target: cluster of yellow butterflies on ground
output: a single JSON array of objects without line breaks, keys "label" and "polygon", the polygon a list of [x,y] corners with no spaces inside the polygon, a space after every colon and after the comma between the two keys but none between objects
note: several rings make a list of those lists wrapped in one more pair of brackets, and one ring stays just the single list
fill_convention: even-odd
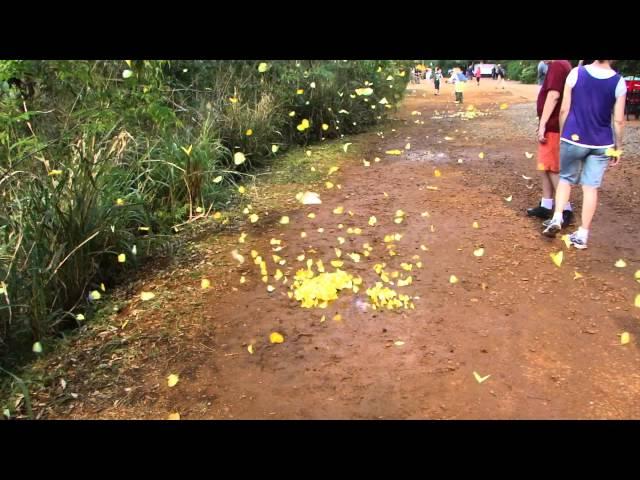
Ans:
[{"label": "cluster of yellow butterflies on ground", "polygon": [[[489,112],[484,112],[478,109],[473,105],[469,105],[465,110],[452,112],[446,111],[441,111],[435,110],[431,118],[433,120],[438,120],[446,118],[460,118],[463,120],[468,120],[473,119],[477,117],[489,115]],[[411,113],[414,115],[421,115],[421,113],[416,111]],[[501,107],[501,109],[507,108],[507,104],[503,104],[504,108]],[[416,121],[413,123],[418,123],[425,124],[421,121]]]},{"label": "cluster of yellow butterflies on ground", "polygon": [[[325,308],[333,301],[337,300],[341,292],[359,292],[363,283],[362,277],[353,275],[343,269],[346,257],[354,263],[359,263],[363,257],[368,257],[373,248],[366,242],[360,252],[354,252],[343,255],[340,247],[335,247],[335,258],[329,262],[334,271],[326,271],[323,261],[307,258],[304,252],[295,258],[300,262],[306,261],[306,269],[299,269],[294,275],[287,295],[305,308]],[[373,285],[365,289],[370,306],[374,309],[415,309],[415,305],[409,295],[399,293],[391,287],[401,288],[413,284],[413,276],[407,273],[403,275],[398,271],[386,271],[386,262],[373,265],[373,269],[381,281],[375,281]],[[269,293],[273,292],[277,289],[268,282],[270,276],[266,262],[257,251],[252,250],[251,254]],[[302,205],[322,205],[319,193],[307,191],[297,193],[296,198]],[[401,233],[385,235],[384,240],[388,254],[391,258],[397,255],[397,243],[402,237]],[[422,268],[422,261],[418,255],[413,255],[413,263],[402,262],[401,267],[405,272],[410,272],[415,268]],[[272,276],[273,280],[287,284],[289,279],[278,267]],[[397,224],[402,224],[408,215],[403,210],[397,209],[392,220]],[[283,249],[282,240],[272,239],[270,243],[275,253]],[[345,208],[339,205],[332,209],[333,215],[355,214],[351,211],[345,212]],[[363,229],[356,227],[350,227],[345,230],[350,235],[360,235]],[[276,266],[286,265],[286,260],[276,255],[271,255]],[[392,150],[385,152],[391,155],[400,154],[412,147],[407,143],[404,150]],[[484,247],[478,247],[473,252],[474,257],[482,257],[485,253]],[[368,221],[368,227],[377,227],[378,219],[372,215]],[[449,282],[453,284],[460,282],[455,275],[451,275]],[[336,172],[339,167],[331,167],[327,173],[327,177]],[[242,263],[241,257],[235,249],[231,255]],[[280,223],[287,226],[290,222],[288,217],[282,217]],[[343,237],[337,237],[338,244],[343,245],[347,239]],[[435,168],[434,177],[442,177],[442,172]],[[327,180],[325,184],[326,188],[333,188],[333,183]],[[243,213],[248,214],[252,208],[249,204]],[[310,218],[315,218],[316,214],[312,212],[306,215]],[[299,236],[306,239],[307,233],[302,231]],[[244,243],[245,233],[241,235],[240,243]],[[474,222],[472,228],[479,228],[478,222]],[[350,143],[346,143],[343,148],[345,153]],[[324,233],[324,228],[317,228],[318,233]],[[365,160],[363,165],[368,166],[372,163]],[[422,217],[429,217],[428,212],[423,212]],[[420,245],[421,250],[428,251],[427,247]],[[317,253],[312,247],[307,253]],[[429,189],[437,190],[437,187],[429,186]],[[241,283],[247,282],[243,275]],[[338,228],[343,229],[343,224],[339,224]],[[431,232],[436,231],[431,224]],[[251,221],[258,220],[256,215]]]},{"label": "cluster of yellow butterflies on ground", "polygon": [[[349,291],[358,292],[363,282],[362,278],[342,270],[346,257],[354,263],[359,263],[363,257],[368,257],[373,249],[367,242],[362,247],[362,251],[348,253],[343,257],[342,250],[338,247],[334,248],[335,258],[328,263],[336,270],[328,273],[322,260],[306,259],[306,269],[301,269],[296,272],[288,293],[289,298],[295,299],[303,308],[326,308],[332,300],[336,300],[341,291]],[[415,308],[409,296],[397,293],[380,282],[365,290],[373,308]],[[384,283],[403,287],[411,284],[413,279],[410,275],[404,278],[397,272],[384,272],[385,264],[380,264],[373,267]],[[255,264],[259,266],[263,282],[267,284],[268,293],[275,291],[275,287],[269,284],[269,274],[266,262],[254,249],[251,253]],[[307,191],[298,193],[296,199],[304,205],[321,205],[322,201],[319,194]],[[397,233],[384,236],[389,256],[397,256],[395,243],[403,237]],[[286,284],[288,280],[285,274],[278,268],[273,276],[274,280]],[[403,210],[396,210],[393,221],[397,224],[402,223],[407,215]],[[343,206],[337,206],[331,210],[334,215],[342,215],[347,213],[351,216],[355,214],[351,211],[346,212]],[[283,249],[282,240],[272,239],[270,243],[275,253]],[[362,234],[363,229],[356,227],[347,227],[346,234],[354,236]],[[273,261],[282,267],[287,261],[276,255],[272,255]],[[375,216],[371,216],[368,221],[369,227],[376,227],[378,221]],[[407,271],[413,270],[413,264],[402,263],[401,267]],[[418,256],[413,256],[418,269],[423,265]],[[339,167],[331,167],[327,173],[327,177],[336,172]],[[339,245],[343,245],[347,240],[341,236],[336,238]],[[280,224],[288,225],[290,221],[288,217],[282,217]],[[305,261],[305,252],[295,258],[300,262]],[[315,212],[310,212],[307,217],[315,218]],[[306,232],[300,232],[301,238],[306,238]],[[345,226],[339,223],[338,228],[342,230]],[[238,255],[235,250],[232,254],[236,259]],[[323,233],[324,229],[319,227],[318,232]],[[308,253],[316,253],[311,248]]]}]

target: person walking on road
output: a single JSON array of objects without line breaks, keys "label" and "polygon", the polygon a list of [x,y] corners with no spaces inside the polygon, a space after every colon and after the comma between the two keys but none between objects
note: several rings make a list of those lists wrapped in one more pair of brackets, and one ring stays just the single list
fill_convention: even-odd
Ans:
[{"label": "person walking on road", "polygon": [[548,65],[545,60],[541,60],[538,65],[537,70],[537,81],[538,85],[543,85],[546,76],[548,71]]},{"label": "person walking on road", "polygon": [[440,93],[440,83],[443,77],[441,68],[440,67],[436,67],[433,78],[434,78],[434,85],[435,91],[434,95],[439,95]]},{"label": "person walking on road", "polygon": [[495,88],[499,88],[501,85],[503,90],[504,88],[505,75],[505,71],[501,64],[497,65],[496,73],[498,81],[498,83]]},{"label": "person walking on road", "polygon": [[561,143],[560,148],[560,178],[556,192],[554,216],[544,224],[543,236],[554,237],[564,227],[562,207],[569,199],[572,185],[581,184],[583,193],[583,202],[580,228],[569,236],[570,244],[579,249],[586,249],[592,222],[598,202],[598,189],[601,185],[606,168],[618,165],[620,161],[625,118],[624,114],[627,90],[625,80],[611,66],[614,60],[596,60],[592,63],[572,69],[566,80],[560,114]]},{"label": "person walking on road", "polygon": [[455,87],[455,99],[456,97],[455,103],[463,104],[463,100],[464,84],[466,83],[467,79],[463,72],[463,68],[457,68],[453,70],[451,77]]},{"label": "person walking on road", "polygon": [[[543,219],[549,219],[553,214],[553,202],[559,179],[560,165],[560,131],[559,122],[560,108],[566,79],[572,67],[568,60],[544,60],[545,65],[549,64],[548,73],[538,95],[537,104],[537,113],[539,121],[537,135],[538,146],[537,159],[537,167],[541,175],[542,197],[540,204],[527,210],[528,216],[537,217]],[[563,210],[563,224],[570,224],[573,217],[571,204],[567,203]]]}]

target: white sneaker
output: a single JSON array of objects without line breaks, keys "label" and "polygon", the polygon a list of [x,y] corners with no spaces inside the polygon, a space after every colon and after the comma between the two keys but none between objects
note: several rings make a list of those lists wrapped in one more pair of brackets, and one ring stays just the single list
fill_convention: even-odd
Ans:
[{"label": "white sneaker", "polygon": [[586,249],[587,247],[587,242],[583,239],[578,236],[577,232],[573,232],[569,237],[572,246],[573,246],[577,249]]},{"label": "white sneaker", "polygon": [[562,229],[561,221],[553,218],[542,223],[546,227],[541,234],[548,237],[555,238],[557,233]]}]

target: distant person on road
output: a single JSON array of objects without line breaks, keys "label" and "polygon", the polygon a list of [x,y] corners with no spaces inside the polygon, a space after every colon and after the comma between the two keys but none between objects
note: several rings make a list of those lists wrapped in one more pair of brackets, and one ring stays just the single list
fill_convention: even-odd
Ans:
[{"label": "distant person on road", "polygon": [[497,76],[497,70],[495,65],[494,65],[491,72],[492,80],[496,80]]},{"label": "distant person on road", "polygon": [[443,77],[442,75],[442,71],[440,67],[436,67],[433,78],[434,78],[434,85],[435,91],[434,95],[439,95],[440,93],[440,83]]},{"label": "distant person on road", "polygon": [[463,72],[463,68],[454,69],[451,77],[453,81],[455,88],[455,99],[456,97],[455,103],[463,104],[463,100],[464,84],[466,83],[467,79]]},{"label": "distant person on road", "polygon": [[475,75],[476,81],[478,87],[480,85],[481,71],[479,64],[476,68]]},{"label": "distant person on road", "polygon": [[[538,148],[537,153],[537,169],[541,174],[542,198],[539,205],[527,210],[527,215],[544,219],[550,219],[553,214],[553,205],[555,194],[559,179],[560,165],[560,129],[559,124],[560,108],[566,79],[572,67],[568,60],[546,60],[542,61],[548,66],[548,72],[537,97],[537,114],[539,121],[537,135]],[[563,223],[568,225],[572,222],[573,216],[571,204],[567,202],[563,210]]]},{"label": "distant person on road", "polygon": [[541,60],[538,65],[537,70],[537,81],[538,85],[543,85],[546,76],[548,71],[548,66],[546,62],[547,61]]},{"label": "distant person on road", "polygon": [[420,83],[419,78],[419,73],[417,69],[413,68],[410,71],[411,79],[411,83],[414,84],[418,84]]},{"label": "distant person on road", "polygon": [[554,216],[544,224],[543,235],[553,237],[564,227],[562,207],[569,199],[572,185],[582,184],[583,200],[581,224],[578,230],[569,236],[570,243],[577,249],[586,249],[592,220],[596,210],[599,190],[607,166],[615,166],[619,164],[620,159],[625,118],[624,114],[627,88],[624,78],[610,67],[615,60],[597,60],[590,64],[577,67],[571,70],[566,81],[560,113],[561,144],[560,149],[560,179],[556,192]]},{"label": "distant person on road", "polygon": [[499,63],[496,70],[497,80],[498,78],[498,83],[495,88],[499,88],[501,85],[503,90],[504,89],[504,85],[505,77],[506,74],[504,69]]}]

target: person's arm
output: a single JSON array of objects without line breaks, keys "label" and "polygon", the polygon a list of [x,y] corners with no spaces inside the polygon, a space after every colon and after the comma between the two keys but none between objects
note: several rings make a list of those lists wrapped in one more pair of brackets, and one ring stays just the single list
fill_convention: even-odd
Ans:
[{"label": "person's arm", "polygon": [[[614,122],[614,140],[615,144],[614,148],[617,150],[621,150],[622,144],[623,133],[625,122],[625,115],[624,115],[626,99],[626,93],[617,98],[614,107],[614,113],[613,118]],[[611,157],[609,164],[613,166],[618,164],[621,158],[619,157]]]},{"label": "person's arm", "polygon": [[560,133],[562,133],[566,119],[570,110],[571,102],[572,86],[566,84],[564,90],[562,103],[560,108],[559,117],[559,121]]},{"label": "person's arm", "polygon": [[546,127],[547,123],[558,103],[560,98],[560,92],[553,90],[548,90],[547,95],[539,123],[538,132],[538,141],[541,143],[546,143],[545,132],[546,134]]}]

